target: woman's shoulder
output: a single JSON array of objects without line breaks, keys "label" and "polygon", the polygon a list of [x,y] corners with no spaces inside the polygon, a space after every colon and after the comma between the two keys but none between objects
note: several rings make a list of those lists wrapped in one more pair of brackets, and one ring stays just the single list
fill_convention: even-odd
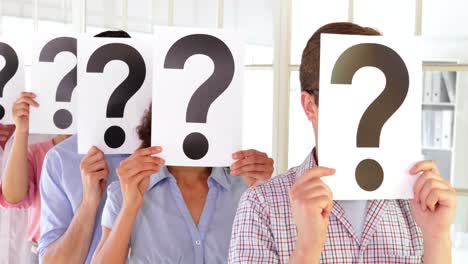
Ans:
[{"label": "woman's shoulder", "polygon": [[34,155],[38,155],[45,156],[48,151],[54,147],[53,141],[52,140],[48,140],[46,141],[30,144],[28,147],[29,154]]}]

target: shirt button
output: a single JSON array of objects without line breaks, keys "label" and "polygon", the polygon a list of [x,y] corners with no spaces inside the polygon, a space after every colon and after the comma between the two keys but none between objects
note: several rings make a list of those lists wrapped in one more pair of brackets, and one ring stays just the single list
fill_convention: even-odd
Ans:
[{"label": "shirt button", "polygon": [[364,258],[363,253],[364,252],[359,252],[359,263],[362,263]]},{"label": "shirt button", "polygon": [[195,243],[197,245],[201,245],[201,240],[196,240]]}]

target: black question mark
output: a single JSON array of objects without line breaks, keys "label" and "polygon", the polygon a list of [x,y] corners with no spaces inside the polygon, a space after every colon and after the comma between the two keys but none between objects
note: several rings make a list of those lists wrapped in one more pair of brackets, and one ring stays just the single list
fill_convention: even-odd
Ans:
[{"label": "black question mark", "polygon": [[[64,52],[69,52],[77,56],[77,39],[72,37],[59,37],[54,39],[53,39],[46,44],[41,51],[39,57],[39,62],[53,62],[58,54]],[[58,102],[71,102],[72,94],[77,85],[77,64],[75,67],[68,72],[62,79],[57,87],[55,100]],[[73,121],[73,117],[69,110],[61,109],[54,114],[53,119],[54,123],[58,128],[63,129],[69,128]]]},{"label": "black question mark", "polygon": [[[144,60],[140,53],[133,47],[122,43],[111,43],[99,47],[91,56],[87,65],[87,72],[96,73],[103,73],[105,65],[110,62],[116,60],[125,62],[129,69],[129,73],[127,77],[114,91],[111,95],[107,105],[106,117],[117,118],[123,118],[126,104],[131,97],[138,92],[144,82],[146,75],[146,65]],[[125,132],[120,126],[111,126],[106,131],[104,135],[104,140],[109,148],[118,148],[124,144],[126,137]]]},{"label": "black question mark", "polygon": [[[6,85],[16,73],[18,69],[19,65],[19,60],[17,55],[13,48],[9,45],[0,41],[0,55],[5,58],[5,65],[0,72],[0,97],[4,97],[3,96],[4,89]],[[0,121],[5,115],[5,111],[4,107],[0,105]]]},{"label": "black question mark", "polygon": [[[185,62],[193,55],[201,54],[210,57],[214,65],[214,70],[212,74],[193,94],[188,104],[186,114],[186,122],[195,123],[206,123],[208,111],[211,105],[229,86],[233,78],[235,70],[234,58],[228,46],[222,41],[216,37],[205,34],[191,34],[180,39],[171,46],[165,58],[164,64],[164,68],[175,69],[184,69]],[[186,156],[193,160],[198,160],[204,157],[208,151],[209,147],[209,143],[206,137],[202,133],[195,132],[186,136],[183,143],[183,150]]]},{"label": "black question mark", "polygon": [[[409,87],[409,76],[407,68],[401,57],[392,49],[384,45],[373,43],[361,43],[351,47],[341,54],[334,66],[331,79],[331,84],[351,84],[354,74],[363,67],[370,66],[375,67],[381,70],[385,76],[386,80],[386,85],[383,91],[369,106],[361,118],[358,128],[356,140],[358,147],[379,148],[381,130],[387,121],[398,109],[404,101],[407,95]],[[358,164],[355,174],[356,180],[359,186],[364,190],[369,191],[373,191],[379,188],[383,181],[384,175],[383,169],[379,163],[372,159],[365,159]]]}]

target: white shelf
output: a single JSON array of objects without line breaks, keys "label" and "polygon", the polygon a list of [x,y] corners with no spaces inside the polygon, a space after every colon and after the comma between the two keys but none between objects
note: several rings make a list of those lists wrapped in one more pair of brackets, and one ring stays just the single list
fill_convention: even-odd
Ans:
[{"label": "white shelf", "polygon": [[450,152],[454,150],[451,148],[444,148],[436,147],[424,146],[423,145],[422,150],[435,151],[446,151]]},{"label": "white shelf", "polygon": [[468,197],[468,189],[460,188],[455,188],[456,192],[457,192],[457,196],[464,197]]},{"label": "white shelf", "polygon": [[450,102],[443,102],[439,103],[424,103],[422,104],[423,108],[454,108],[455,106],[455,104]]}]

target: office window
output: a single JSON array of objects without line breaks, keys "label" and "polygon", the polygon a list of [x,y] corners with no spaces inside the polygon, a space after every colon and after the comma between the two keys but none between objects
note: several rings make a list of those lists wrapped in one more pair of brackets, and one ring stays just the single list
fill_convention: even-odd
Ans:
[{"label": "office window", "polygon": [[308,40],[317,29],[326,24],[332,22],[339,22],[348,21],[348,6],[349,8],[348,0],[329,0],[325,1],[319,0],[299,0],[295,1],[291,1],[292,6],[291,17],[291,64],[299,64],[303,49]]},{"label": "office window", "polygon": [[[153,0],[152,2],[151,0],[152,6],[152,22],[154,26],[159,26],[163,25],[165,26],[169,25],[169,20],[172,16],[172,11],[170,15],[170,5],[169,0]],[[136,4],[133,0],[131,3]]]},{"label": "office window", "polygon": [[38,32],[62,32],[73,31],[73,4],[71,0],[38,0]]},{"label": "office window", "polygon": [[218,0],[173,0],[173,26],[199,27],[217,27]]},{"label": "office window", "polygon": [[245,73],[244,84],[243,113],[244,117],[243,128],[243,145],[244,149],[256,149],[266,153],[271,156],[272,154],[272,126],[273,118],[271,113],[273,112],[273,92],[272,88],[273,84],[273,70],[246,70]]},{"label": "office window", "polygon": [[124,13],[123,0],[86,0],[86,32],[92,35],[96,34],[104,30],[115,29],[123,29],[123,15]]},{"label": "office window", "polygon": [[226,29],[234,31],[242,37],[245,44],[245,51],[244,62],[246,65],[259,64],[269,64],[272,68],[273,58],[273,46],[274,42],[273,29],[273,1],[267,0],[247,1],[249,0],[224,0],[224,15],[222,19],[222,27]]},{"label": "office window", "polygon": [[[4,0],[0,2],[0,10],[1,14],[0,21],[0,36],[10,37],[16,39],[25,43],[31,43],[32,34],[34,31],[33,8],[33,4],[32,0],[17,1],[13,0]],[[25,52],[25,64],[30,66],[31,62],[31,52],[26,49]]]},{"label": "office window", "polygon": [[1,18],[1,25],[0,27],[2,36],[10,36],[15,35],[19,33],[23,35],[30,35],[34,31],[33,8],[34,8],[32,0],[17,1],[13,0],[3,0],[0,2]]},{"label": "office window", "polygon": [[289,124],[288,167],[296,166],[301,164],[305,158],[311,151],[315,145],[315,137],[312,125],[308,120],[303,110],[301,103],[301,89],[299,79],[299,71],[292,71],[290,74],[290,79]]},{"label": "office window", "polygon": [[[123,24],[123,28],[126,28],[130,32],[134,32],[151,34],[153,30],[153,26],[154,22],[153,17],[158,4],[163,1],[139,0],[141,1],[127,1],[127,17]],[[167,19],[163,22],[167,23]]]},{"label": "office window", "polygon": [[406,35],[412,35],[415,33],[416,17],[415,19],[416,11],[416,1],[400,0],[385,1],[365,0],[354,0],[354,12],[353,21],[356,23],[361,25],[375,28],[385,35],[399,35],[397,36]]}]

